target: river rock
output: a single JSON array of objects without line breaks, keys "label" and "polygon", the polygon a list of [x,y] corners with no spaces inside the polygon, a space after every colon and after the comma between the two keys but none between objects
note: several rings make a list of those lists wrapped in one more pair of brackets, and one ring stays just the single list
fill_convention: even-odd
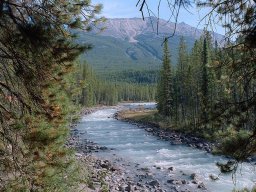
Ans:
[{"label": "river rock", "polygon": [[102,168],[110,169],[111,165],[109,161],[107,160],[103,161],[102,162],[101,160],[100,165]]},{"label": "river rock", "polygon": [[119,170],[117,167],[113,166],[111,166],[110,171],[114,172],[115,171]]},{"label": "river rock", "polygon": [[108,148],[104,146],[98,148],[101,150],[107,150]]},{"label": "river rock", "polygon": [[158,181],[156,180],[152,180],[154,181],[150,181],[148,184],[154,187],[156,186],[157,187],[160,185]]},{"label": "river rock", "polygon": [[192,180],[199,181],[199,177],[196,173],[192,173],[190,177]]},{"label": "river rock", "polygon": [[149,168],[145,167],[147,168],[141,168],[137,170],[140,170],[145,172],[149,172]]},{"label": "river rock", "polygon": [[130,192],[134,191],[134,187],[130,184],[128,184],[128,185],[125,189],[125,191]]},{"label": "river rock", "polygon": [[182,181],[178,180],[170,179],[171,180],[167,180],[167,183],[178,185],[182,185],[183,184]]},{"label": "river rock", "polygon": [[153,132],[153,129],[151,128],[146,128],[145,130],[148,132]]},{"label": "river rock", "polygon": [[167,180],[167,183],[173,184],[174,180],[175,179],[173,179]]},{"label": "river rock", "polygon": [[84,156],[80,153],[75,153],[75,156],[77,157],[81,157]]},{"label": "river rock", "polygon": [[173,171],[174,171],[174,167],[169,167],[168,170]]},{"label": "river rock", "polygon": [[120,191],[125,192],[127,187],[129,187],[125,184],[123,184],[119,186],[118,189]]},{"label": "river rock", "polygon": [[210,173],[209,178],[214,181],[219,180],[219,177],[217,175],[211,174]]},{"label": "river rock", "polygon": [[205,190],[206,190],[206,188],[204,184],[205,183],[200,183],[198,186],[198,188]]}]

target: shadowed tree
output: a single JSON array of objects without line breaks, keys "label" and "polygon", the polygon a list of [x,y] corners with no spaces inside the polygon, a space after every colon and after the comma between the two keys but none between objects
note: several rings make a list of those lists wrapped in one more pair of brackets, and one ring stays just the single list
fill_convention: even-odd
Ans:
[{"label": "shadowed tree", "polygon": [[68,135],[68,124],[72,107],[66,88],[70,82],[64,77],[73,70],[73,63],[79,54],[89,48],[89,45],[82,46],[74,43],[74,34],[70,33],[71,29],[82,29],[86,30],[102,19],[96,19],[95,14],[99,13],[101,6],[94,6],[88,0],[54,1],[35,1],[31,0],[23,1],[16,1],[2,0],[0,4],[0,114],[0,178],[1,182],[0,191],[70,191],[74,183],[72,179],[76,172],[72,163],[73,160],[70,151],[64,147],[65,142]]},{"label": "shadowed tree", "polygon": [[157,104],[157,108],[160,114],[164,115],[165,116],[170,117],[174,114],[172,113],[173,109],[173,105],[172,107],[173,99],[173,95],[172,78],[170,58],[170,55],[168,45],[168,41],[165,41],[163,51],[163,61],[162,68],[160,72],[160,78],[158,83],[157,92],[157,98],[156,96]]}]

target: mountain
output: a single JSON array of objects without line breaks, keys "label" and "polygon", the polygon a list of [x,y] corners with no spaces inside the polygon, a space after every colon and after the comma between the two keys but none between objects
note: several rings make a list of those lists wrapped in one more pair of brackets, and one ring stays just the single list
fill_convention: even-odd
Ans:
[{"label": "mountain", "polygon": [[[92,44],[94,48],[83,56],[93,67],[99,74],[107,76],[111,73],[116,72],[120,72],[126,70],[158,70],[161,64],[162,50],[162,45],[164,37],[171,35],[174,31],[176,23],[168,22],[162,19],[157,20],[156,18],[150,17],[143,20],[140,18],[131,18],[109,19],[103,24],[100,25],[99,28],[103,27],[106,28],[103,32],[99,32],[99,30],[95,29],[88,33],[79,31],[79,42]],[[174,36],[169,39],[170,50],[172,57],[172,64],[175,65],[177,61],[177,54],[179,42],[182,35],[185,39],[189,50],[193,47],[194,41],[200,37],[203,33],[203,31],[190,26],[184,23],[177,23]],[[213,33],[214,38],[219,41],[223,38],[220,34]]]},{"label": "mountain", "polygon": [[[176,23],[166,21],[162,19],[158,19],[154,17],[148,17],[143,20],[140,18],[125,18],[109,19],[101,26],[106,28],[100,35],[104,36],[108,36],[125,40],[129,41],[130,43],[134,43],[138,42],[137,37],[141,35],[149,35],[153,38],[165,37],[171,35],[175,31],[176,35],[180,36],[191,37],[197,39],[203,34],[203,30],[192,27],[184,22],[175,24]],[[220,41],[223,37],[221,34],[213,33],[214,38]],[[93,33],[94,33],[98,30],[94,30]]]}]

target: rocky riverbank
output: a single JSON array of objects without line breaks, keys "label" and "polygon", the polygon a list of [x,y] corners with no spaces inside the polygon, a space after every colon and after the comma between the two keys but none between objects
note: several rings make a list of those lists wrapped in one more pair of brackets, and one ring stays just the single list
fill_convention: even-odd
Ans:
[{"label": "rocky riverbank", "polygon": [[158,137],[162,140],[169,141],[171,145],[175,145],[184,144],[194,148],[200,149],[206,151],[210,154],[212,152],[216,144],[217,143],[212,143],[204,139],[194,136],[190,134],[186,134],[179,132],[172,131],[168,129],[161,128],[155,124],[140,121],[136,121],[132,119],[126,118],[122,115],[121,114],[121,110],[114,115],[115,119],[129,123],[137,126],[138,127],[143,129],[149,133],[153,135]]},{"label": "rocky riverbank", "polygon": [[[113,192],[123,191],[132,192],[146,192],[150,191],[163,192],[160,186],[158,181],[153,179],[152,175],[149,173],[148,169],[142,169],[139,171],[133,172],[135,171],[130,172],[131,164],[122,159],[118,157],[114,159],[110,160],[102,158],[97,157],[91,153],[96,153],[100,151],[110,150],[103,146],[100,146],[93,142],[86,139],[81,140],[79,136],[83,135],[75,128],[71,130],[71,136],[68,141],[67,146],[76,149],[76,156],[77,160],[81,166],[86,166],[90,174],[90,182],[86,185],[80,185],[79,190],[87,192],[93,192],[91,191],[100,192],[104,192],[108,191]],[[139,167],[137,163],[134,167]]]},{"label": "rocky riverbank", "polygon": [[[80,132],[74,123],[71,129],[70,137],[67,143],[67,146],[75,149],[76,153],[76,158],[81,166],[86,166],[90,173],[89,184],[79,186],[79,190],[89,192],[96,191],[94,192],[106,191],[115,192],[120,191],[129,192],[157,192],[172,191],[176,192],[187,191],[208,191],[197,175],[186,175],[183,173],[179,173],[186,176],[186,179],[180,177],[172,173],[176,168],[171,167],[164,173],[164,177],[158,178],[159,174],[154,174],[157,172],[163,172],[162,167],[142,167],[138,164],[129,162],[116,155],[114,149],[109,149],[105,146],[101,146],[87,139],[84,132]],[[82,115],[91,113],[102,108],[91,108],[81,113]],[[112,155],[98,157],[97,153],[103,154],[104,152]],[[147,132],[152,132],[148,127]]]},{"label": "rocky riverbank", "polygon": [[[79,132],[75,127],[71,131],[71,136],[67,144],[68,147],[73,147],[76,151],[76,157],[81,166],[86,166],[90,173],[90,182],[86,185],[82,185],[78,188],[82,191],[91,192],[93,191],[98,192],[106,192],[104,191],[116,192],[120,191],[125,192],[165,192],[169,191],[178,192],[186,191],[187,192],[191,191],[196,192],[203,191],[207,191],[205,185],[201,182],[199,177],[195,174],[190,176],[188,174],[188,179],[181,179],[172,174],[175,169],[173,166],[168,169],[169,174],[166,175],[165,180],[162,180],[156,177],[155,172],[157,171],[161,172],[161,167],[156,167],[150,168],[146,167],[142,167],[138,164],[129,162],[124,159],[115,155],[109,159],[98,157],[96,155],[97,152],[113,152],[113,149],[109,149],[103,146],[100,146],[93,142],[86,139],[81,139],[80,136],[84,134]],[[184,175],[184,173],[180,173]]]}]

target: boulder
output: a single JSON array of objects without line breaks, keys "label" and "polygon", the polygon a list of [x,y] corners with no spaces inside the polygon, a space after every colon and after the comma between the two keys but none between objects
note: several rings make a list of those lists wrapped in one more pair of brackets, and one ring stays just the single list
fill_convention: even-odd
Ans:
[{"label": "boulder", "polygon": [[119,186],[118,189],[120,191],[125,192],[127,187],[129,187],[125,184],[123,184]]},{"label": "boulder", "polygon": [[154,181],[150,181],[148,184],[154,187],[156,186],[156,187],[160,185],[158,181],[156,180],[152,180]]},{"label": "boulder", "polygon": [[219,177],[217,175],[211,174],[210,173],[209,178],[214,181],[219,180]]},{"label": "boulder", "polygon": [[145,130],[148,132],[153,132],[153,129],[151,128],[146,128]]},{"label": "boulder", "polygon": [[106,161],[101,161],[100,164],[101,167],[106,169],[110,169],[111,165],[109,161],[105,160]]},{"label": "boulder", "polygon": [[198,188],[206,190],[206,188],[204,184],[202,183],[201,182],[198,186]]},{"label": "boulder", "polygon": [[198,180],[198,175],[196,173],[192,173],[190,177],[192,180]]},{"label": "boulder", "polygon": [[167,183],[173,184],[174,180],[175,179],[173,179],[167,180]]},{"label": "boulder", "polygon": [[174,171],[174,167],[169,167],[168,170],[173,171]]}]

